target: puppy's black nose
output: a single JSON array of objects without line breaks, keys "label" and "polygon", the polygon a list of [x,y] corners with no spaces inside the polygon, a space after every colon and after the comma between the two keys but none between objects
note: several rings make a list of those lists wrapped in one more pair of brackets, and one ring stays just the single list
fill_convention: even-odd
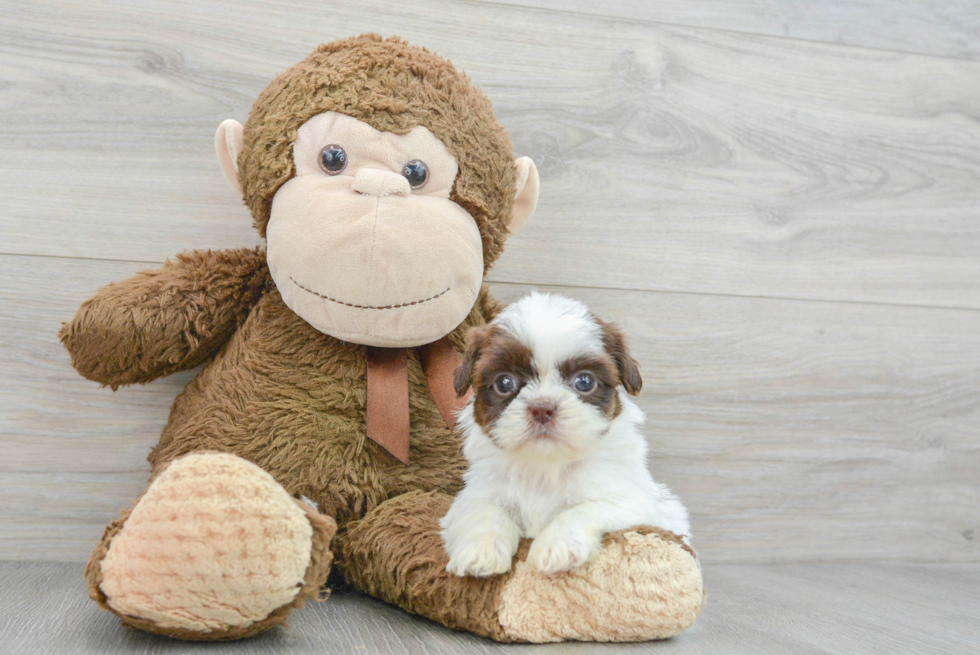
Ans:
[{"label": "puppy's black nose", "polygon": [[533,420],[541,424],[545,424],[551,421],[557,407],[556,403],[552,401],[536,401],[528,404],[528,410]]}]

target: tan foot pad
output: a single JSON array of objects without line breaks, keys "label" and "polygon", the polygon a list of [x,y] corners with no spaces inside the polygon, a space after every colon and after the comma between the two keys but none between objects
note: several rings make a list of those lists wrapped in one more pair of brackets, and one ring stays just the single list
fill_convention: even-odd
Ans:
[{"label": "tan foot pad", "polygon": [[270,615],[273,611],[293,601],[304,584],[304,575],[311,560],[313,529],[303,509],[266,471],[236,456],[218,453],[199,453],[175,460],[153,481],[113,540],[101,565],[101,588],[109,607],[121,615],[176,633],[240,631]]},{"label": "tan foot pad", "polygon": [[633,641],[668,638],[679,634],[693,623],[703,606],[704,596],[701,573],[692,551],[671,533],[648,527],[640,527],[607,535],[603,550],[584,566],[566,573],[549,576],[536,572],[524,561],[516,561],[512,575],[502,588],[497,618],[508,638],[539,643],[567,640],[596,641]]}]

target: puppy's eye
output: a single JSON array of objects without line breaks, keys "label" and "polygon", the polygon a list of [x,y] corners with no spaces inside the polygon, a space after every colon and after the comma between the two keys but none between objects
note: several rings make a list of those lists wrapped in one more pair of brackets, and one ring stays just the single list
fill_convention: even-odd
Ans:
[{"label": "puppy's eye", "polygon": [[513,395],[517,390],[517,381],[511,374],[501,374],[494,380],[493,387],[496,392],[502,395]]},{"label": "puppy's eye", "polygon": [[346,167],[348,163],[348,157],[346,151],[340,146],[336,144],[331,144],[326,146],[320,151],[319,158],[319,164],[322,170],[329,175],[336,175],[342,172]]},{"label": "puppy's eye", "polygon": [[409,182],[412,189],[418,189],[425,185],[429,176],[429,171],[427,165],[419,159],[414,159],[405,164],[402,170],[402,174]]},{"label": "puppy's eye", "polygon": [[596,387],[596,381],[593,375],[587,372],[583,372],[578,374],[577,374],[573,381],[573,386],[576,391],[583,394],[591,392]]}]

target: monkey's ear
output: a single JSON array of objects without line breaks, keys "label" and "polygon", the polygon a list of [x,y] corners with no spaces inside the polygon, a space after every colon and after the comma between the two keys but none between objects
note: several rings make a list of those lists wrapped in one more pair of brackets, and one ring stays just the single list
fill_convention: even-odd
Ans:
[{"label": "monkey's ear", "polygon": [[460,364],[454,373],[454,387],[458,397],[463,397],[473,381],[473,368],[476,361],[480,355],[486,333],[486,329],[481,327],[473,327],[467,334],[466,340],[467,344],[466,349]]},{"label": "monkey's ear", "polygon": [[215,149],[221,169],[226,179],[241,196],[242,189],[238,176],[238,170],[237,158],[243,147],[243,125],[232,119],[227,119],[218,126],[215,136]]},{"label": "monkey's ear", "polygon": [[520,157],[515,162],[517,169],[517,191],[512,212],[512,219],[508,227],[509,232],[513,234],[522,227],[534,212],[537,204],[539,191],[539,176],[533,161],[527,157]]}]

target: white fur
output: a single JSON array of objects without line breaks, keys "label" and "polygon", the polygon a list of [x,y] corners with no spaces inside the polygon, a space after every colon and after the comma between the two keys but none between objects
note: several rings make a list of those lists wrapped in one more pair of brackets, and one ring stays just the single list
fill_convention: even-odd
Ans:
[{"label": "white fur", "polygon": [[[460,413],[458,422],[464,433],[464,452],[469,464],[463,488],[440,523],[449,558],[447,570],[457,575],[488,576],[509,571],[520,537],[534,538],[527,561],[535,569],[548,575],[583,564],[600,549],[603,534],[643,524],[656,526],[690,539],[688,513],[677,497],[665,486],[654,481],[646,466],[647,444],[639,429],[645,416],[621,388],[617,390],[623,411],[611,421],[596,407],[584,402],[561,378],[557,366],[575,355],[594,354],[603,350],[601,330],[583,304],[558,295],[533,293],[505,309],[494,322],[530,347],[541,379],[528,382],[495,422],[489,435],[475,422],[472,401]],[[540,428],[528,419],[528,403],[547,399],[558,403],[551,438],[534,438]]]}]

